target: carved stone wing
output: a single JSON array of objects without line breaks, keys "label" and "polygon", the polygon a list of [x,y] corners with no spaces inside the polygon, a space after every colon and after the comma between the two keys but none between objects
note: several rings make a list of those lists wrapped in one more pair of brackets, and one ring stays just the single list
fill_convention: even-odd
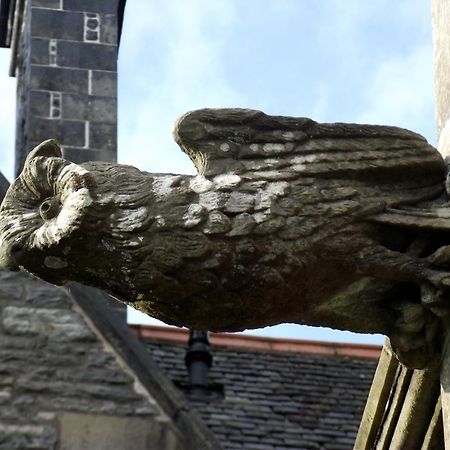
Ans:
[{"label": "carved stone wing", "polygon": [[[442,193],[445,173],[443,158],[421,135],[397,127],[338,123],[321,124],[307,118],[297,118],[267,115],[259,111],[244,109],[202,109],[185,114],[176,123],[174,133],[175,140],[193,161],[199,173],[210,179],[219,180],[225,176],[237,176],[245,182],[241,189],[250,189],[260,183],[288,182],[290,189],[290,208],[296,209],[303,217],[309,213],[319,215],[324,223],[331,217],[342,216],[342,225],[359,218],[384,214],[388,209],[436,198]],[[392,220],[386,215],[379,220],[388,222]]]}]

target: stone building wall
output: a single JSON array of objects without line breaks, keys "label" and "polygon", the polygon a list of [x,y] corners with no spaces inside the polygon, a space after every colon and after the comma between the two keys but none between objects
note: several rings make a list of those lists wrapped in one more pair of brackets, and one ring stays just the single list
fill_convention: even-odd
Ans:
[{"label": "stone building wall", "polygon": [[159,449],[163,450],[181,448],[177,432],[168,418],[117,356],[94,332],[65,290],[37,280],[24,273],[12,273],[0,271],[0,449],[6,450],[45,449],[57,449],[78,450],[82,448],[109,449]]},{"label": "stone building wall", "polygon": [[[125,0],[21,0],[13,1],[1,0],[2,6],[8,3],[9,18],[8,37],[4,45],[11,47],[11,74],[17,78],[17,105],[15,167],[16,174],[20,173],[24,161],[30,150],[45,139],[56,138],[62,147],[64,157],[74,162],[79,163],[91,160],[116,161],[117,157],[117,57],[119,36]],[[116,302],[112,308],[121,312],[123,320],[126,320],[126,306]]]},{"label": "stone building wall", "polygon": [[[0,450],[74,450],[215,449],[220,448],[204,424],[188,410],[188,406],[171,382],[161,373],[144,348],[131,334],[126,325],[126,309],[124,305],[92,290],[72,286],[71,291],[44,283],[22,272],[10,273],[1,271],[0,276]],[[11,48],[11,75],[17,78],[16,168],[18,174],[29,151],[44,139],[57,138],[66,158],[78,163],[90,160],[115,161],[117,152],[117,50],[125,0],[0,0],[0,27],[6,27],[6,32],[0,33],[0,46]],[[0,201],[7,187],[7,181],[0,175]]]},{"label": "stone building wall", "polygon": [[88,1],[84,0],[24,0],[15,3],[15,14],[20,17],[12,31],[12,72],[17,78],[18,97],[16,143],[16,174],[20,171],[26,156],[33,147],[43,140],[55,137],[62,146],[65,157],[75,162],[94,160],[115,161],[117,153],[117,63],[118,41],[118,16],[119,0]]}]

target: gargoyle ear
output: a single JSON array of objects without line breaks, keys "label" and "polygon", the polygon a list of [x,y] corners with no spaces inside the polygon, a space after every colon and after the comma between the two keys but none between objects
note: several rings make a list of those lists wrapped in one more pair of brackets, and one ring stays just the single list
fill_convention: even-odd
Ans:
[{"label": "gargoyle ear", "polygon": [[26,163],[32,159],[39,156],[48,157],[61,157],[62,153],[59,145],[57,141],[53,139],[48,140],[44,141],[34,148],[28,155],[26,159]]}]

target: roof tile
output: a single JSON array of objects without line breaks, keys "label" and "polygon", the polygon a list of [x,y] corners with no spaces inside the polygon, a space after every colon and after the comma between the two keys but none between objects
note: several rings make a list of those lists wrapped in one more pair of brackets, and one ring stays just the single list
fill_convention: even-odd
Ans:
[{"label": "roof tile", "polygon": [[[377,362],[373,359],[321,354],[302,353],[297,351],[267,351],[220,347],[212,348],[214,358],[209,379],[210,383],[223,385],[225,397],[213,400],[190,399],[191,405],[215,434],[225,449],[267,450],[282,449],[312,449],[343,450],[352,448]],[[188,381],[184,360],[186,345],[158,341],[146,338],[145,343],[151,355],[177,385],[185,385]]]}]

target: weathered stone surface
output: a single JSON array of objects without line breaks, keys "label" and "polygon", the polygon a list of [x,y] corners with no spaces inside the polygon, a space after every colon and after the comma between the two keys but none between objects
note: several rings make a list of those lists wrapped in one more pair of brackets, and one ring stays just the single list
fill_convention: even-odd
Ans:
[{"label": "weathered stone surface", "polygon": [[35,335],[39,334],[44,336],[62,341],[66,340],[70,341],[77,340],[94,340],[94,335],[86,326],[78,315],[70,311],[58,309],[41,308],[39,309],[24,307],[7,306],[3,309],[2,316],[2,325],[6,333],[22,335],[26,334]]},{"label": "weathered stone surface", "polygon": [[203,232],[208,235],[211,234],[219,234],[228,232],[232,228],[231,221],[227,216],[219,211],[213,211],[209,216],[206,224],[204,228],[203,227]]},{"label": "weathered stone surface", "polygon": [[[73,164],[63,159],[56,141],[46,141],[30,153],[20,178],[14,182],[3,202],[0,218],[1,260],[12,269],[21,266],[45,280],[60,284],[72,279],[99,287],[146,313],[170,323],[202,329],[234,331],[285,322],[307,323],[357,331],[389,334],[398,353],[409,366],[422,367],[435,350],[437,304],[448,288],[445,251],[432,258],[415,256],[413,249],[423,230],[447,229],[449,212],[444,192],[444,163],[439,153],[417,134],[393,127],[346,124],[319,124],[309,119],[268,116],[256,110],[199,110],[181,117],[176,127],[175,138],[197,167],[198,176],[142,173],[135,168],[104,163]],[[106,131],[111,140],[103,144],[106,149],[116,146],[109,124],[89,123],[89,141],[96,149]],[[428,255],[449,244],[446,239],[430,232],[427,244]],[[20,332],[9,314],[6,321],[8,332]]]},{"label": "weathered stone surface", "polygon": [[78,12],[50,10],[39,8],[32,8],[31,27],[31,34],[36,37],[53,38],[62,39],[72,41],[83,41],[83,14]]},{"label": "weathered stone surface", "polygon": [[58,44],[57,60],[57,64],[62,67],[70,67],[99,70],[117,71],[117,63],[116,59],[117,53],[117,48],[111,45],[81,43],[77,42],[60,41]]},{"label": "weathered stone surface", "polygon": [[138,449],[151,448],[157,450],[179,450],[183,448],[176,435],[156,421],[150,422],[146,419],[137,417],[119,417],[95,415],[68,413],[64,413],[61,418],[61,450],[88,449],[104,450],[133,448]]},{"label": "weathered stone surface", "polygon": [[242,236],[250,234],[256,226],[256,222],[254,218],[251,214],[246,213],[242,213],[234,217],[232,223],[232,228],[228,235],[229,236]]},{"label": "weathered stone surface", "polygon": [[[147,425],[147,431],[131,426],[137,433],[135,437],[138,442],[154,432],[156,439],[175,438],[173,429],[158,406],[135,387],[136,379],[120,366],[114,354],[106,350],[78,313],[74,311],[72,301],[65,290],[40,281],[24,273],[14,273],[0,271],[0,448],[5,450],[44,449],[55,448],[61,425],[61,413],[65,411],[78,412],[97,416],[94,421],[100,428],[114,422],[114,417],[126,421],[125,416],[140,417]],[[108,414],[108,420],[104,419],[100,414]],[[151,428],[153,422],[159,429]],[[77,429],[78,436],[84,435]]]},{"label": "weathered stone surface", "polygon": [[113,72],[108,71],[96,70],[92,71],[91,87],[92,95],[104,96],[111,97],[117,97],[117,74]]},{"label": "weathered stone surface", "polygon": [[190,228],[194,227],[204,221],[208,215],[205,207],[199,204],[190,204],[187,211],[183,218],[185,227]]},{"label": "weathered stone surface", "polygon": [[87,70],[40,66],[32,66],[30,70],[30,81],[29,88],[39,90],[57,91],[66,92],[72,92],[82,94],[87,94],[89,87],[88,72]]},{"label": "weathered stone surface", "polygon": [[2,423],[0,421],[0,444],[6,442],[8,447],[3,447],[11,450],[34,449],[32,448],[49,449],[54,448],[56,444],[57,438],[56,430],[54,428],[37,425],[22,425]]},{"label": "weathered stone surface", "polygon": [[237,191],[238,192],[232,192],[229,197],[225,205],[225,212],[230,213],[240,213],[244,212],[251,211],[255,202],[255,198],[253,195]]}]

